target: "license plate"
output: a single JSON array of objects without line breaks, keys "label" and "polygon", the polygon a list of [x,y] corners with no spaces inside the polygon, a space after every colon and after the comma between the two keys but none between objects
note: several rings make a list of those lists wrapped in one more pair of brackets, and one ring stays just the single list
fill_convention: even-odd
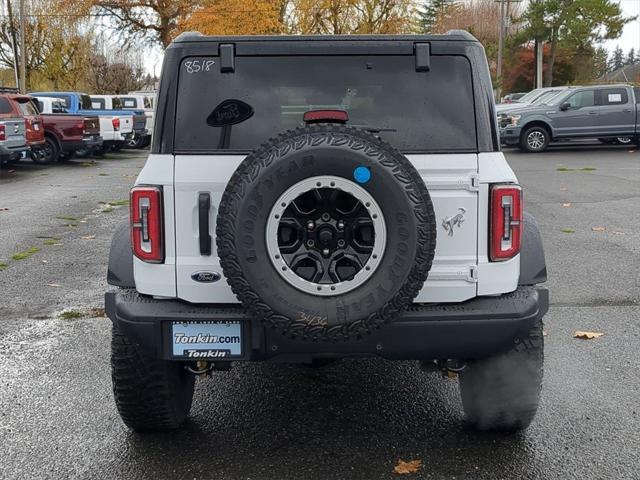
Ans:
[{"label": "license plate", "polygon": [[173,322],[171,328],[171,337],[172,353],[174,357],[193,359],[231,358],[242,356],[242,330],[240,321],[205,321],[203,322]]}]

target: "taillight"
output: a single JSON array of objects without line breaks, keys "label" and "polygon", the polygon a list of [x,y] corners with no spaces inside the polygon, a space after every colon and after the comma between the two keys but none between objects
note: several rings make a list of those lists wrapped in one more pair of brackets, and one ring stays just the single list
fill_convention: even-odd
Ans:
[{"label": "taillight", "polygon": [[5,125],[0,125],[0,141],[2,141],[6,140],[6,134]]},{"label": "taillight", "polygon": [[523,213],[522,190],[519,185],[493,185],[491,189],[491,204],[490,243],[490,261],[504,261],[514,257],[520,252],[523,223]]},{"label": "taillight", "polygon": [[325,110],[312,110],[308,111],[303,114],[303,121],[308,124],[315,123],[327,122],[334,123],[346,123],[349,119],[348,113],[343,110],[332,110],[329,109]]},{"label": "taillight", "polygon": [[120,119],[118,118],[113,118],[112,121],[112,123],[114,131],[118,131],[120,128]]},{"label": "taillight", "polygon": [[85,122],[83,119],[82,121],[78,121],[76,124],[76,128],[80,130],[84,134],[86,133],[85,126]]},{"label": "taillight", "polygon": [[142,261],[154,263],[160,263],[164,260],[162,222],[162,198],[161,189],[157,187],[145,186],[135,187],[131,190],[130,204],[131,212],[131,227],[132,247],[134,255]]}]

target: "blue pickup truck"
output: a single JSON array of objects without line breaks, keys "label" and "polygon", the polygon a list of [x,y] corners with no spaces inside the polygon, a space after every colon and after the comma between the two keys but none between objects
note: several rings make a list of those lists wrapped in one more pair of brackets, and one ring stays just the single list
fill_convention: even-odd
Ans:
[{"label": "blue pickup truck", "polygon": [[[79,92],[36,92],[30,94],[40,97],[52,97],[61,99],[65,104],[67,112],[71,114],[106,116],[131,116],[133,127],[133,138],[144,137],[150,134],[146,128],[146,113],[142,110],[119,110],[99,109],[93,108],[90,96],[88,94]],[[129,139],[124,139],[121,141],[112,142],[111,148],[118,150],[124,146]],[[105,145],[110,143],[105,135],[102,135],[105,140]]]}]

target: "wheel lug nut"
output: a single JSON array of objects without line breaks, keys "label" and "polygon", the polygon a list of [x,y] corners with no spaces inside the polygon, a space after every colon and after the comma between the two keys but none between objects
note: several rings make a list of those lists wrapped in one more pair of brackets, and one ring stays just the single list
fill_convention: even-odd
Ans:
[{"label": "wheel lug nut", "polygon": [[329,221],[331,217],[330,217],[329,213],[323,213],[321,219],[322,217],[322,220],[326,222],[327,221]]},{"label": "wheel lug nut", "polygon": [[339,221],[337,225],[337,228],[341,230],[344,229],[344,222],[340,221]]},{"label": "wheel lug nut", "polygon": [[307,241],[307,246],[309,247],[313,247],[315,244],[314,240],[311,240],[311,239]]},{"label": "wheel lug nut", "polygon": [[328,256],[330,252],[329,253],[329,249],[326,249],[326,248],[322,250],[322,253],[324,257]]},{"label": "wheel lug nut", "polygon": [[345,245],[345,241],[341,239],[339,240],[338,241],[338,246],[340,247],[344,247]]},{"label": "wheel lug nut", "polygon": [[315,224],[313,221],[308,221],[307,226],[308,230],[312,230],[314,228]]}]

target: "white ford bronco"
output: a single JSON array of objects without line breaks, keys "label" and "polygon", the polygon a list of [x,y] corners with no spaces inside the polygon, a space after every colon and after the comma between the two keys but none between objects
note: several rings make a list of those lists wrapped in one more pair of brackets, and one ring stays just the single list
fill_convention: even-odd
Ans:
[{"label": "white ford bronco", "polygon": [[377,356],[390,360],[415,360],[426,369],[459,374],[462,401],[468,424],[480,429],[519,430],[529,425],[537,410],[542,382],[543,356],[542,318],[548,308],[545,259],[536,220],[523,212],[522,189],[500,150],[490,73],[482,45],[467,32],[454,31],[440,36],[208,37],[193,33],[180,35],[165,52],[151,153],[131,192],[131,221],[116,231],[109,259],[108,282],[118,288],[106,293],[106,310],[113,324],[112,373],[115,400],[124,424],[137,431],[178,428],[190,414],[195,376],[229,368],[233,362],[262,361],[319,365],[345,357]]}]

